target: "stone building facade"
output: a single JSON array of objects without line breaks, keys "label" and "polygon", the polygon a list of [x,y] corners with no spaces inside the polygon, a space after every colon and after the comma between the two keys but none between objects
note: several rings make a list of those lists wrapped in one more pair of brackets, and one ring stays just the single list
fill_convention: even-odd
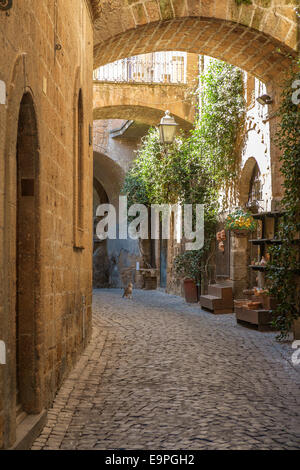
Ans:
[{"label": "stone building facade", "polygon": [[0,365],[0,448],[7,448],[22,440],[22,426],[16,427],[24,418],[37,425],[42,413],[51,403],[60,385],[86,344],[91,334],[91,283],[92,275],[91,210],[93,163],[92,147],[89,143],[89,126],[92,122],[93,29],[90,7],[85,1],[14,0],[12,8],[8,11],[0,11],[0,37],[1,41],[0,74],[1,93],[0,114],[0,202],[1,206],[0,217],[0,338],[6,345],[5,365]]},{"label": "stone building facade", "polygon": [[[273,102],[269,105],[260,104],[257,99],[267,93],[266,85],[258,79],[244,72],[244,95],[246,106],[245,124],[242,133],[239,138],[242,143],[237,180],[231,182],[230,192],[220,194],[220,223],[218,230],[223,230],[225,217],[239,207],[251,212],[265,212],[279,210],[281,206],[280,202],[283,196],[282,177],[277,160],[279,154],[271,139],[275,135],[278,123],[276,113],[279,103],[279,93],[270,96]],[[248,237],[238,237],[233,233],[227,232],[224,252],[218,251],[218,242],[212,244],[209,266],[201,287],[202,293],[207,293],[207,284],[226,281],[231,285],[236,299],[243,297],[243,292],[254,280],[248,268],[251,262],[251,253]],[[168,244],[167,251],[167,292],[184,295],[183,282],[177,278],[174,268],[174,257],[183,251],[183,245],[172,239]],[[205,65],[210,61],[209,57],[205,57]],[[156,250],[161,251],[159,243]]]}]

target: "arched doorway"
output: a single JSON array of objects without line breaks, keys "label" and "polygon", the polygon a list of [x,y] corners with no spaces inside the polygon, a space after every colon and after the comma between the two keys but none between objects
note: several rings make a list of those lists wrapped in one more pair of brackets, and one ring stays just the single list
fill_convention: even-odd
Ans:
[{"label": "arched doorway", "polygon": [[36,315],[39,298],[39,281],[40,277],[39,266],[39,227],[40,223],[39,210],[39,186],[38,182],[39,168],[39,150],[37,124],[33,100],[30,93],[26,93],[21,100],[18,124],[17,147],[17,208],[16,243],[16,398],[17,424],[21,421],[25,413],[39,413],[37,402],[37,384]]},{"label": "arched doorway", "polygon": [[96,229],[99,219],[96,215],[97,207],[102,204],[108,204],[109,200],[106,192],[101,184],[98,179],[94,177],[93,182],[93,227],[93,288],[104,288],[109,286],[109,260],[107,250],[107,240],[98,240],[96,233]]},{"label": "arched doorway", "polygon": [[257,161],[252,171],[252,173],[250,183],[248,199],[247,206],[255,211],[257,211],[259,206],[259,202],[260,202],[262,198],[261,177],[261,173],[258,165]]}]

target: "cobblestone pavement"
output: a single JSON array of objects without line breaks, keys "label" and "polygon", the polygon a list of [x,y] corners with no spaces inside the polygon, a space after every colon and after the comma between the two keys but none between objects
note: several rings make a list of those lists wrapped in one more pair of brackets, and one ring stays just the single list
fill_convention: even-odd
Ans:
[{"label": "cobblestone pavement", "polygon": [[189,306],[181,298],[154,291],[135,291],[133,300],[121,299],[121,290],[96,290],[94,300],[94,328],[92,340],[73,372],[64,383],[49,414],[48,423],[32,449],[169,449],[173,450],[196,449],[300,449],[300,366],[293,366],[291,362],[292,349],[290,344],[281,345],[274,341],[274,333],[260,333],[237,325],[233,315],[216,316],[202,311],[198,306]]}]

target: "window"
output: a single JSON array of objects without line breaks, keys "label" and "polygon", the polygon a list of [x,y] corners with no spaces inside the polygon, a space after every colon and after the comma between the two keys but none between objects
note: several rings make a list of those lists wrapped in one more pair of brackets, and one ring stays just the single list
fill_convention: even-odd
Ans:
[{"label": "window", "polygon": [[76,98],[74,124],[74,152],[75,156],[74,171],[74,244],[76,248],[82,248],[82,239],[84,227],[84,123],[83,102],[82,91],[80,90]]},{"label": "window", "polygon": [[77,117],[78,121],[77,130],[78,128],[77,143],[77,192],[78,190],[77,199],[77,223],[78,229],[83,229],[83,168],[83,110],[82,93],[80,89],[78,100],[78,113]]},{"label": "window", "polygon": [[262,194],[260,176],[260,172],[257,162],[253,170],[250,182],[249,194],[248,201],[248,205],[250,205],[255,202],[260,201],[262,198]]}]

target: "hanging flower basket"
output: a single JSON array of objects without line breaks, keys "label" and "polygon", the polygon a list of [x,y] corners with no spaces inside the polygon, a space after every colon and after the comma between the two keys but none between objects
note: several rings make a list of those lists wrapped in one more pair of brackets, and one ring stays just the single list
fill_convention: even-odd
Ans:
[{"label": "hanging flower basket", "polygon": [[246,212],[241,209],[237,209],[234,213],[228,215],[225,222],[225,228],[234,232],[236,236],[241,237],[247,236],[251,232],[255,231],[257,228],[257,222],[249,212]]}]

